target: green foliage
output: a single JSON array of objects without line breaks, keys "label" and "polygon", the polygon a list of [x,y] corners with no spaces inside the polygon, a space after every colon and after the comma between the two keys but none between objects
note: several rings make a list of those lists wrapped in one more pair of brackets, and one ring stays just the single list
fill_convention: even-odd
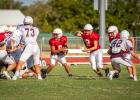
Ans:
[{"label": "green foliage", "polygon": [[126,29],[133,33],[132,35],[134,35],[134,31],[135,32],[139,32],[140,30],[138,27],[140,27],[140,19],[139,21],[140,17],[140,5],[139,7],[140,3],[139,0],[117,0],[117,2],[112,1],[114,0],[109,0],[111,1],[109,5],[108,12],[107,10],[107,15],[106,20],[107,18],[107,26],[114,24],[114,25],[118,26],[120,30]]},{"label": "green foliage", "polygon": [[[33,4],[29,6],[21,6],[21,2],[14,2],[14,0],[1,0],[0,3],[0,8],[3,9],[21,9],[22,11],[25,15],[29,15],[33,17],[35,25],[38,26],[41,32],[51,32],[54,28],[58,27],[62,28],[64,32],[71,32],[73,33],[78,30],[81,30],[86,23],[91,23],[94,27],[95,31],[98,31],[99,23],[99,13],[93,9],[93,0],[47,0],[47,2],[45,4],[43,0],[42,1],[38,1]],[[126,29],[133,33],[132,35],[138,36],[139,34],[140,36],[140,1],[138,0],[108,0],[108,9],[106,12],[106,27],[107,29],[109,25],[114,25],[118,26],[119,30],[120,31],[122,31],[124,29]]]},{"label": "green foliage", "polygon": [[0,0],[0,9],[20,9],[22,3],[18,1],[15,2],[14,0]]}]

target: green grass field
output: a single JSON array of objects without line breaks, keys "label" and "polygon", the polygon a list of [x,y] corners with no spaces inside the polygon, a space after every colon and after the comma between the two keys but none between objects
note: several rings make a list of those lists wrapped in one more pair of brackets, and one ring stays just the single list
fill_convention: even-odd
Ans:
[{"label": "green grass field", "polygon": [[[46,79],[41,81],[36,79],[20,79],[16,81],[14,81],[0,80],[0,100],[140,100],[140,81],[135,82],[129,79],[128,78],[128,74],[126,68],[123,68],[119,79],[115,79],[111,81],[106,79],[105,77],[100,78],[96,76],[96,75],[91,69],[88,65],[80,65],[76,66],[72,66],[73,75],[72,77],[68,77],[66,73],[63,68],[64,67],[56,66],[51,72]],[[140,79],[140,70],[139,66],[137,66],[138,74],[138,79]]]}]

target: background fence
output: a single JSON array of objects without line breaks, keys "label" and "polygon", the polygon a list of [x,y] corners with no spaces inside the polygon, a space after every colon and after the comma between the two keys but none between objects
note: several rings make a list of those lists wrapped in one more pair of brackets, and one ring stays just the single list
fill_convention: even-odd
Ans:
[{"label": "background fence", "polygon": [[[81,38],[79,37],[74,36],[69,34],[70,35],[65,34],[68,36],[68,48],[73,49],[79,49],[84,47],[84,44]],[[52,36],[49,34],[40,34],[38,40],[39,45],[41,49],[41,51],[46,52],[50,50],[49,41],[49,40]],[[136,52],[140,52],[140,37],[134,37],[135,39],[135,50]],[[109,44],[108,37],[103,38],[105,39],[105,48],[108,48]]]}]

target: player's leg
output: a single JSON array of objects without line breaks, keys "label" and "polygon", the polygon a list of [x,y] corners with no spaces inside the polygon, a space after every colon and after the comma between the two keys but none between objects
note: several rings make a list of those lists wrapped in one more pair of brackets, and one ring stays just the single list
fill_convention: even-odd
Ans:
[{"label": "player's leg", "polygon": [[[133,68],[132,67],[128,68],[127,66],[127,68],[129,75],[130,79],[133,79]],[[128,62],[131,62],[133,64],[131,61],[132,55],[130,53],[126,53],[128,54],[124,54],[126,55],[124,56],[127,61],[128,59]],[[135,67],[135,66],[134,65],[134,67]]]},{"label": "player's leg", "polygon": [[55,55],[51,55],[50,58],[50,64],[46,65],[49,66],[45,69],[46,68],[41,69],[41,71],[42,75],[41,73],[42,78],[46,78],[46,75],[50,73],[53,68],[55,67],[57,56]]},{"label": "player's leg", "polygon": [[13,58],[12,59],[9,55],[5,55],[7,56],[3,58],[3,62],[8,65],[5,72],[4,70],[3,73],[7,78],[9,80],[11,80],[11,75],[10,77],[9,72],[15,69],[16,67],[16,63]]},{"label": "player's leg", "polygon": [[20,69],[23,67],[21,66],[25,66],[24,65],[27,60],[32,54],[32,52],[30,48],[33,48],[32,45],[27,45],[24,50],[23,53],[22,53],[16,68],[16,71],[12,79],[13,80],[17,80],[17,79],[20,75]]},{"label": "player's leg", "polygon": [[55,55],[51,55],[50,58],[50,63],[47,68],[47,74],[51,72],[51,70],[55,67],[57,56]]},{"label": "player's leg", "polygon": [[[129,62],[124,60],[124,59],[121,58],[121,57],[118,57],[118,58],[113,58],[113,59],[111,59],[113,65],[114,65],[114,68],[116,66],[115,70],[112,71],[110,71],[111,74],[110,74],[113,77],[113,76],[115,73],[119,73],[119,70],[117,68],[119,68],[119,67],[117,67],[117,66],[120,66],[116,64],[121,64],[126,66],[129,67],[129,68],[132,67],[132,64]],[[117,70],[116,70],[117,69]]]},{"label": "player's leg", "polygon": [[[95,57],[97,64],[98,69],[100,74],[103,69],[105,72],[106,77],[109,73],[109,68],[106,66],[104,65],[103,67],[103,55],[101,50],[98,50]],[[102,75],[102,74],[101,73],[101,75]]]},{"label": "player's leg", "polygon": [[100,72],[100,71],[97,70],[96,62],[95,55],[96,55],[95,52],[91,52],[93,53],[90,53],[89,58],[91,66],[94,72],[98,75],[102,74]]},{"label": "player's leg", "polygon": [[137,81],[137,72],[135,64],[132,64],[132,68],[133,76],[134,81]]},{"label": "player's leg", "polygon": [[37,78],[40,80],[42,80],[41,73],[40,60],[40,50],[37,44],[35,47],[36,50],[33,50],[36,52],[33,52],[32,57],[33,55],[33,59],[35,71],[37,75]]},{"label": "player's leg", "polygon": [[58,61],[64,66],[66,73],[67,71],[68,76],[72,76],[72,73],[70,67],[67,63],[66,59],[64,55],[59,55],[58,57]]},{"label": "player's leg", "polygon": [[131,60],[125,59],[120,59],[120,61],[119,59],[120,63],[128,67],[128,69],[132,71],[132,72],[129,72],[130,75],[132,73],[133,75],[133,80],[136,81],[137,81],[136,66],[135,68],[135,66],[132,62]]},{"label": "player's leg", "polygon": [[108,76],[107,76],[111,81],[112,79],[113,78],[119,78],[119,74],[121,71],[120,64],[115,62],[111,61],[111,65],[113,66],[113,70],[109,72]]}]

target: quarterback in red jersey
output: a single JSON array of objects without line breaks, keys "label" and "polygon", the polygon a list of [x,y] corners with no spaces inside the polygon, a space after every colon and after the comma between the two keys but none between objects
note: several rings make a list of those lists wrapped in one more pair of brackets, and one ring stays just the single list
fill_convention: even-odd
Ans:
[{"label": "quarterback in red jersey", "polygon": [[107,67],[103,67],[103,61],[102,61],[103,59],[102,52],[100,48],[99,39],[100,38],[98,34],[95,32],[93,32],[93,26],[90,24],[86,24],[84,27],[83,32],[79,32],[78,31],[77,36],[83,37],[82,38],[86,47],[87,48],[82,51],[84,52],[88,52],[90,53],[89,57],[90,61],[90,63],[95,73],[96,73],[100,76],[102,76],[101,69],[105,70],[107,76],[108,72],[109,74],[109,69]]},{"label": "quarterback in red jersey", "polygon": [[51,63],[47,69],[43,69],[41,70],[43,74],[49,73],[55,65],[56,64],[56,60],[62,64],[64,66],[65,70],[68,74],[68,76],[72,76],[72,74],[70,68],[67,63],[65,58],[65,54],[66,54],[68,50],[67,49],[67,37],[63,35],[62,30],[59,28],[57,28],[53,30],[52,35],[53,33],[53,38],[52,38],[49,40],[49,44],[51,49],[50,62]]}]

